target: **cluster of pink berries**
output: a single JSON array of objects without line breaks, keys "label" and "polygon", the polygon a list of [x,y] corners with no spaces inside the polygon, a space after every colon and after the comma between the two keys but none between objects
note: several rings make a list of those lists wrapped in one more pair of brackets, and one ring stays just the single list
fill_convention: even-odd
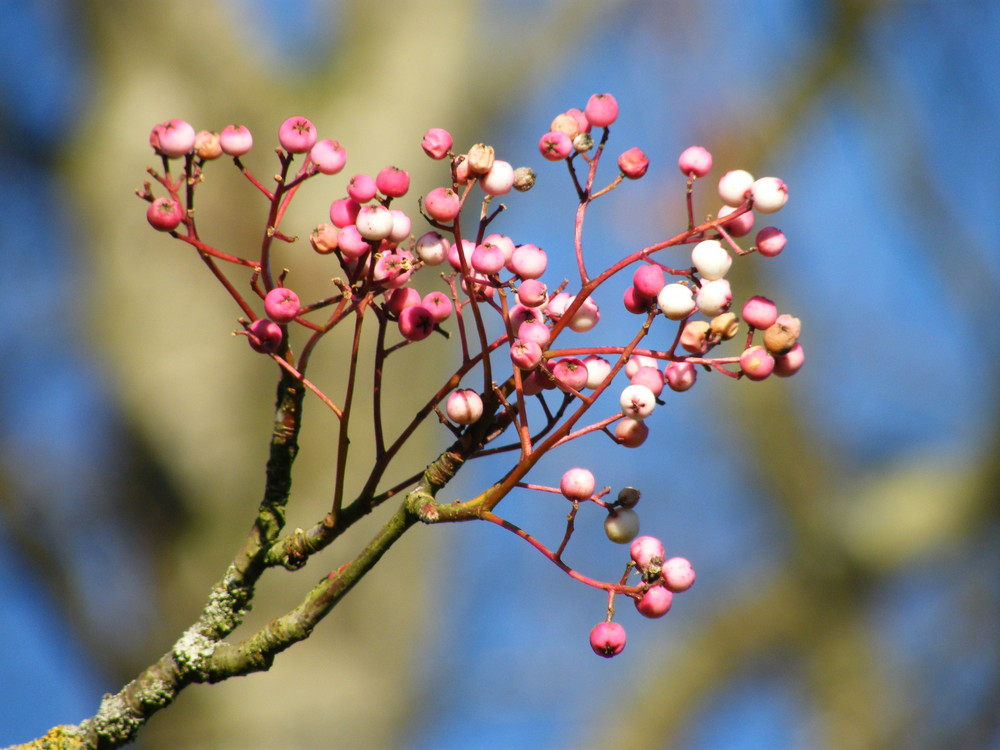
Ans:
[{"label": "cluster of pink berries", "polygon": [[[667,558],[662,540],[652,536],[638,536],[640,524],[635,508],[641,497],[640,491],[633,487],[625,487],[619,493],[615,502],[608,504],[595,495],[596,483],[594,475],[588,469],[576,467],[565,472],[560,479],[560,493],[575,504],[588,501],[598,504],[606,509],[605,532],[610,540],[619,544],[630,544],[630,559],[623,585],[631,570],[637,572],[643,583],[627,592],[633,599],[636,609],[643,617],[660,618],[670,610],[674,594],[688,590],[695,582],[695,573],[689,561],[682,557]],[[591,646],[598,655],[609,658],[621,652],[625,648],[626,636],[624,627],[612,621],[613,607],[609,605],[607,619],[594,627],[590,635]],[[625,591],[611,589],[612,595]]]},{"label": "cluster of pink berries", "polygon": [[[501,414],[519,430],[523,465],[535,449],[527,425],[525,399],[538,396],[547,415],[544,430],[563,440],[598,429],[625,447],[639,447],[649,436],[648,421],[666,388],[680,393],[693,387],[700,369],[753,380],[794,374],[803,364],[799,319],[780,313],[775,303],[759,294],[746,299],[739,318],[731,309],[734,294],[727,276],[735,257],[755,253],[772,258],[784,250],[785,236],[775,226],[758,230],[752,247],[743,250],[735,240],[751,233],[756,215],[776,213],[787,202],[788,189],[778,177],[755,179],[742,169],[725,173],[717,185],[722,206],[713,217],[696,226],[691,187],[712,170],[712,154],[698,145],[682,151],[677,164],[687,181],[688,229],[681,234],[623,257],[596,277],[587,273],[582,248],[582,224],[588,205],[623,182],[644,177],[650,161],[641,148],[629,148],[617,157],[618,177],[602,190],[594,190],[593,181],[619,106],[611,94],[596,94],[581,109],[571,109],[555,117],[537,147],[547,161],[567,161],[581,202],[574,249],[580,271],[579,292],[567,291],[569,281],[545,284],[549,256],[542,248],[489,229],[506,206],[489,211],[491,201],[512,191],[529,191],[537,178],[533,170],[497,158],[492,147],[481,143],[456,154],[451,133],[438,127],[427,130],[420,145],[429,158],[448,161],[448,182],[427,192],[416,204],[428,230],[414,235],[414,215],[391,205],[410,191],[409,173],[388,165],[374,176],[356,173],[330,205],[329,219],[312,230],[308,241],[317,254],[333,256],[341,267],[334,296],[304,306],[283,273],[272,280],[267,247],[272,240],[295,241],[278,230],[278,221],[299,184],[315,176],[341,173],[348,155],[338,141],[318,139],[315,125],[304,117],[289,118],[278,129],[280,172],[274,192],[257,182],[240,161],[254,143],[244,126],[230,125],[218,133],[200,131],[177,119],[155,126],[149,143],[163,158],[167,175],[157,178],[170,195],[155,198],[146,185],[148,223],[194,245],[210,262],[219,259],[253,268],[251,287],[264,303],[261,318],[230,284],[227,288],[251,319],[240,319],[251,347],[292,366],[288,335],[292,323],[310,330],[311,344],[348,314],[374,309],[381,323],[394,323],[401,340],[385,347],[382,354],[427,338],[453,315],[462,335],[463,367],[479,357],[489,363],[483,388],[444,388],[430,405],[457,435],[486,420],[495,425]],[[183,207],[182,185],[198,183],[204,163],[228,154],[274,207],[259,261],[224,255],[200,241],[190,205]],[[641,575],[641,585],[600,584],[599,588],[633,597],[640,614],[657,618],[669,610],[673,594],[688,589],[695,579],[690,564],[682,558],[665,559],[662,541],[638,534],[637,491],[627,487],[613,504],[599,499],[591,472],[578,467],[565,473],[558,491],[575,503],[593,501],[608,509],[604,527],[611,541],[631,544],[631,568]],[[622,297],[627,310],[646,319],[632,342],[557,350],[554,343],[564,330],[587,332],[599,324],[602,314],[593,294],[626,268],[633,272]],[[618,411],[570,437],[567,432],[621,372],[627,380],[619,394]],[[591,646],[602,656],[614,656],[624,647],[624,629],[612,621],[610,617],[591,632]],[[422,294],[414,285],[414,275],[424,267],[444,267],[443,288]],[[650,349],[637,348],[656,319],[676,322],[675,333],[657,337]],[[562,436],[558,416],[544,404],[545,391],[556,391],[570,410]],[[742,317],[747,332],[739,355],[711,356],[713,349],[740,334]],[[689,244],[689,263],[665,265],[653,254]],[[487,347],[483,314],[498,315],[506,334]],[[478,188],[478,223],[463,233],[462,210]],[[332,304],[337,310],[325,325],[305,317]],[[170,180],[169,159],[184,158],[184,178]],[[501,351],[507,368],[499,379],[489,358]],[[305,155],[297,175],[288,172],[295,155]],[[579,179],[574,167],[581,161],[588,166],[586,179]],[[479,339],[481,352],[469,351],[469,342]],[[507,481],[511,487],[520,479],[515,470]],[[465,334],[474,325],[480,336]]]}]

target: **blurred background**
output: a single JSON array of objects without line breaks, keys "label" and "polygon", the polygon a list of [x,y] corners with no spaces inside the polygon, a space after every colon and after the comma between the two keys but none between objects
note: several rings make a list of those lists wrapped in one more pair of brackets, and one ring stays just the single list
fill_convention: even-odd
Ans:
[{"label": "blurred background", "polygon": [[[572,278],[573,194],[563,166],[544,163],[534,146],[554,116],[600,92],[613,92],[621,106],[608,156],[639,145],[652,159],[649,174],[594,205],[585,236],[593,269],[683,228],[683,183],[675,158],[689,144],[709,147],[717,165],[699,192],[698,213],[714,212],[714,179],[734,167],[784,178],[792,200],[773,220],[790,239],[780,258],[746,258],[731,276],[739,299],[763,293],[803,320],[807,365],[795,378],[754,383],[704,376],[690,393],[668,394],[642,450],[613,449],[605,439],[582,440],[543,461],[531,479],[551,486],[570,465],[589,465],[602,486],[639,485],[642,528],[694,563],[699,580],[661,621],[644,620],[623,603],[617,617],[630,633],[625,653],[607,662],[590,653],[586,634],[603,616],[605,597],[570,580],[509,533],[476,524],[412,529],[308,641],[283,654],[269,673],[184,690],[176,704],[152,718],[136,746],[144,748],[669,748],[678,750],[1000,748],[1000,506],[997,501],[1000,226],[1000,4],[983,1],[799,0],[414,2],[5,0],[0,25],[0,195],[9,217],[0,236],[3,361],[0,382],[0,743],[23,741],[94,714],[99,701],[161,655],[194,618],[252,520],[262,485],[275,373],[230,334],[238,312],[186,248],[148,229],[139,199],[152,125],[175,116],[216,131],[233,121],[250,126],[257,144],[246,163],[263,177],[274,171],[273,136],[286,116],[305,115],[349,150],[347,171],[301,190],[285,226],[304,237],[352,175],[396,163],[414,175],[409,200],[444,181],[442,166],[423,157],[418,141],[429,126],[451,129],[458,149],[485,140],[506,160],[539,172],[535,192],[510,196],[496,230],[547,249],[552,267]],[[219,161],[200,190],[200,226],[207,240],[238,252],[257,243],[262,203],[228,164]],[[290,528],[311,524],[330,503],[333,420],[310,403],[289,518]],[[265,577],[248,629],[292,607],[316,578],[355,555],[389,507],[299,573]],[[583,513],[566,557],[589,576],[617,578],[628,552],[604,540],[599,515]],[[526,492],[504,501],[502,513],[554,545],[561,536],[564,505]],[[400,409],[431,388],[455,355],[440,346],[392,396]],[[604,319],[589,341],[622,339],[637,323],[619,308],[624,279],[598,296]],[[470,465],[442,499],[468,496],[502,473],[502,462]],[[296,273],[315,261],[299,242],[283,259]],[[331,350],[311,374],[337,378],[338,353]],[[403,460],[410,472],[430,456],[411,454]],[[319,264],[313,282],[320,288],[332,271]]]}]

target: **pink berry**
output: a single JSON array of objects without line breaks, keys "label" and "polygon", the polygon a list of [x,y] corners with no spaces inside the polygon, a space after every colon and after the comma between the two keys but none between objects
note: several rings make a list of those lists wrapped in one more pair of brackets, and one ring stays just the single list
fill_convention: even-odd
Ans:
[{"label": "pink berry", "polygon": [[553,131],[544,135],[540,140],[538,145],[541,155],[546,159],[552,161],[558,161],[567,158],[573,151],[573,146],[572,141],[566,133],[561,131]]},{"label": "pink berry", "polygon": [[244,155],[252,148],[253,142],[252,134],[246,126],[232,124],[225,127],[220,134],[220,146],[223,152],[230,156],[237,157]]},{"label": "pink berry", "polygon": [[640,419],[644,419],[650,415],[656,406],[655,396],[648,387],[641,385],[630,385],[622,390],[620,397],[620,404],[624,416]]},{"label": "pink berry", "polygon": [[734,170],[726,173],[720,179],[718,189],[720,198],[725,205],[737,207],[743,203],[754,182],[753,176],[745,170]]},{"label": "pink berry", "polygon": [[639,419],[635,419],[630,417],[624,417],[615,424],[615,435],[620,444],[628,448],[634,448],[638,447],[644,443],[648,437],[649,429],[645,422]]},{"label": "pink berry", "polygon": [[601,622],[590,631],[590,645],[596,654],[605,658],[610,658],[622,652],[626,644],[626,634],[624,629],[620,624],[613,622]]},{"label": "pink berry", "polygon": [[673,594],[670,590],[663,586],[656,585],[649,588],[640,599],[635,600],[635,606],[638,612],[645,617],[655,619],[663,616],[670,610],[672,602]]},{"label": "pink berry", "polygon": [[616,99],[610,94],[606,93],[604,94],[596,94],[590,97],[584,111],[587,120],[593,127],[607,127],[613,123],[617,118],[618,114],[618,105]]},{"label": "pink berry", "polygon": [[681,171],[684,175],[689,177],[693,176],[698,178],[706,176],[711,169],[713,164],[712,154],[706,149],[700,146],[693,146],[684,150],[679,157],[678,164]]},{"label": "pink berry", "polygon": [[471,257],[475,250],[475,244],[470,240],[464,239],[459,243],[455,243],[449,248],[448,255],[449,264],[457,271],[462,271],[462,258],[464,257],[466,265],[470,265]]},{"label": "pink berry", "polygon": [[644,570],[652,563],[661,564],[665,558],[665,553],[663,543],[657,538],[650,536],[640,536],[633,540],[630,547],[630,555],[633,561],[640,570]]},{"label": "pink berry", "polygon": [[324,254],[328,254],[338,247],[338,232],[336,227],[326,223],[317,225],[310,234],[310,244],[317,253]]},{"label": "pink berry", "polygon": [[172,231],[176,229],[184,218],[184,212],[180,204],[175,200],[169,197],[161,197],[154,200],[147,209],[146,216],[147,220],[151,226],[160,231]]},{"label": "pink berry", "polygon": [[393,230],[393,217],[389,209],[378,203],[362,206],[355,221],[359,233],[368,241],[379,241],[388,237]]},{"label": "pink berry", "polygon": [[502,250],[497,246],[490,244],[482,244],[475,247],[471,257],[471,265],[476,272],[486,275],[492,275],[498,273],[504,266],[505,260]]},{"label": "pink berry", "polygon": [[652,300],[639,292],[635,286],[629,286],[626,290],[623,296],[623,303],[627,311],[633,314],[647,314],[652,303]]},{"label": "pink berry", "polygon": [[600,313],[597,304],[592,297],[587,297],[569,321],[567,325],[570,329],[576,332],[585,332],[591,330],[600,320]]},{"label": "pink berry", "polygon": [[347,186],[347,193],[350,198],[360,204],[366,203],[374,198],[377,192],[375,180],[368,175],[364,174],[357,174],[350,179]]},{"label": "pink berry", "polygon": [[268,317],[275,322],[281,324],[287,323],[295,319],[300,309],[300,300],[294,291],[283,287],[276,287],[266,294],[264,302],[265,310]]},{"label": "pink berry", "polygon": [[332,201],[329,213],[332,225],[341,229],[354,224],[357,219],[361,207],[359,203],[349,198],[343,198]]},{"label": "pink berry", "polygon": [[400,197],[406,194],[409,188],[410,180],[409,173],[394,166],[388,166],[380,171],[375,180],[377,189],[384,195],[388,197]]},{"label": "pink berry", "polygon": [[620,155],[618,159],[618,166],[622,173],[629,179],[638,179],[644,176],[648,169],[649,164],[649,160],[645,153],[637,147],[633,147]]},{"label": "pink berry", "polygon": [[454,159],[452,163],[454,180],[458,184],[464,186],[468,185],[472,178],[469,168],[469,163],[466,155],[460,155]]},{"label": "pink berry", "polygon": [[695,384],[697,377],[697,371],[694,365],[688,362],[669,362],[664,371],[664,378],[665,382],[670,388],[676,392],[682,392],[688,390]]},{"label": "pink berry", "polygon": [[509,193],[513,187],[514,183],[514,170],[511,164],[502,160],[494,160],[494,161],[488,172],[480,178],[479,184],[482,189],[487,195],[494,196],[504,195]]},{"label": "pink berry", "polygon": [[398,317],[403,310],[408,307],[422,304],[420,292],[412,287],[403,286],[395,289],[389,295],[386,304],[386,309],[393,315]]},{"label": "pink berry", "polygon": [[763,330],[768,328],[776,322],[778,312],[776,304],[772,301],[762,296],[754,296],[745,303],[742,309],[741,316],[746,323],[754,328]]},{"label": "pink berry", "polygon": [[[753,227],[755,219],[754,211],[746,211],[737,216],[722,223],[722,227],[733,237],[740,237],[748,235]],[[718,211],[718,218],[723,219],[736,211],[737,208],[725,206]]]},{"label": "pink berry", "polygon": [[536,307],[530,307],[520,304],[515,304],[510,309],[509,314],[509,318],[512,328],[516,330],[520,325],[527,321],[531,321],[540,323],[544,323],[544,314]]},{"label": "pink berry", "polygon": [[449,188],[438,187],[430,191],[424,198],[424,207],[428,215],[436,221],[445,223],[453,221],[459,214],[461,207],[461,201],[458,195]]},{"label": "pink berry", "polygon": [[493,244],[500,248],[504,255],[505,259],[505,263],[509,262],[515,250],[515,246],[513,241],[510,237],[496,233],[492,233],[483,238],[483,244]]},{"label": "pink berry", "polygon": [[547,256],[542,249],[532,244],[526,244],[516,247],[507,265],[510,271],[523,279],[537,279],[543,275],[547,267]]},{"label": "pink berry", "polygon": [[309,152],[309,158],[315,165],[317,170],[324,174],[331,175],[339,173],[345,165],[347,157],[346,150],[336,141],[328,139],[322,139],[315,143]]},{"label": "pink berry", "polygon": [[560,292],[549,299],[545,309],[545,314],[554,320],[559,320],[568,308],[574,299],[573,295],[566,292]]},{"label": "pink berry", "polygon": [[432,291],[423,298],[420,304],[429,310],[432,314],[436,322],[440,323],[451,315],[453,307],[451,300],[445,293],[438,291]]},{"label": "pink berry", "polygon": [[192,125],[183,120],[173,119],[154,127],[150,140],[158,151],[168,157],[179,157],[189,153],[193,150],[197,134]]},{"label": "pink berry", "polygon": [[745,350],[741,355],[739,361],[742,372],[748,379],[756,381],[763,380],[770,376],[774,369],[775,365],[774,359],[763,346],[754,346]]},{"label": "pink berry", "polygon": [[567,357],[557,361],[552,367],[552,374],[561,389],[579,391],[585,387],[588,376],[587,368],[581,360],[571,357]]},{"label": "pink berry", "polygon": [[529,320],[520,324],[516,330],[517,338],[526,342],[532,342],[543,348],[549,344],[551,337],[551,331],[545,324],[538,321]]},{"label": "pink berry", "polygon": [[588,373],[587,381],[585,386],[590,389],[595,389],[605,380],[610,373],[611,369],[610,363],[606,360],[596,355],[589,355],[583,361]]},{"label": "pink berry", "polygon": [[797,343],[789,350],[783,354],[775,356],[775,363],[774,374],[781,377],[787,377],[792,375],[798,371],[804,363],[804,351],[801,345]]},{"label": "pink berry", "polygon": [[458,425],[471,425],[480,419],[483,413],[483,404],[480,395],[471,389],[460,389],[451,393],[446,404],[446,412],[449,418]]},{"label": "pink berry", "polygon": [[425,264],[433,266],[439,265],[447,259],[450,246],[449,241],[437,232],[431,231],[421,236],[414,245],[414,249],[418,256]]},{"label": "pink berry", "polygon": [[650,264],[639,265],[633,274],[633,286],[640,296],[650,301],[654,300],[665,285],[665,274],[658,266]]},{"label": "pink berry", "polygon": [[410,341],[419,341],[425,339],[432,333],[435,323],[432,313],[420,304],[404,308],[399,316],[398,325],[401,334]]},{"label": "pink berry", "polygon": [[765,257],[774,257],[781,253],[785,246],[786,242],[786,237],[780,230],[775,227],[765,227],[758,232],[755,239],[755,244],[759,253]]},{"label": "pink berry", "polygon": [[658,367],[648,366],[644,366],[639,368],[636,372],[630,379],[630,384],[637,385],[643,385],[650,389],[654,396],[659,396],[663,389],[664,385],[663,377]]},{"label": "pink berry", "polygon": [[757,212],[765,214],[775,213],[784,206],[788,198],[788,187],[781,179],[774,177],[765,177],[757,180],[753,183],[751,190],[754,202],[753,206]]},{"label": "pink berry", "polygon": [[543,358],[543,353],[541,348],[537,343],[530,341],[515,340],[511,347],[510,354],[514,365],[523,370],[532,370],[540,364]]},{"label": "pink berry", "polygon": [[638,515],[633,509],[623,508],[611,511],[604,523],[606,534],[611,542],[622,544],[626,544],[632,541],[639,533],[640,524]]},{"label": "pink berry", "polygon": [[[574,135],[589,133],[592,127],[583,111],[577,108],[572,108],[563,113],[575,119],[577,124],[577,131]],[[559,128],[551,128],[555,130]]]},{"label": "pink berry", "polygon": [[687,559],[682,557],[674,557],[665,561],[661,568],[665,587],[676,594],[685,591],[691,587],[695,581],[695,572]]},{"label": "pink berry", "polygon": [[387,239],[393,243],[398,243],[402,242],[410,236],[411,226],[411,221],[408,215],[402,211],[397,209],[391,209],[390,213],[392,217],[392,228]]},{"label": "pink berry", "polygon": [[278,137],[280,146],[290,153],[306,153],[316,144],[317,136],[315,127],[311,121],[303,117],[293,117],[284,121],[280,127]]},{"label": "pink berry", "polygon": [[250,345],[255,351],[263,353],[273,353],[279,351],[283,338],[283,332],[279,325],[267,318],[261,318],[248,325],[248,340]]},{"label": "pink berry", "polygon": [[369,244],[360,233],[355,225],[351,224],[342,228],[338,234],[338,246],[344,257],[350,260],[356,260],[363,256],[370,248]]},{"label": "pink berry", "polygon": [[446,130],[439,128],[432,128],[427,131],[423,137],[421,145],[426,154],[434,159],[439,160],[444,158],[452,147],[453,143],[453,139],[450,133]]},{"label": "pink berry", "polygon": [[539,307],[545,303],[547,299],[547,286],[542,282],[535,279],[527,279],[520,284],[517,290],[518,301],[523,305],[530,308],[535,308]]},{"label": "pink berry", "polygon": [[624,369],[625,374],[628,378],[632,378],[641,367],[659,367],[658,359],[645,355],[634,354],[629,357]]},{"label": "pink berry", "polygon": [[565,471],[560,480],[560,490],[566,499],[575,500],[585,500],[590,498],[594,493],[596,486],[596,481],[593,473],[584,468],[575,468]]},{"label": "pink berry", "polygon": [[408,251],[397,249],[392,252],[383,252],[378,255],[373,272],[373,280],[389,288],[397,288],[407,284],[415,269],[412,257]]}]

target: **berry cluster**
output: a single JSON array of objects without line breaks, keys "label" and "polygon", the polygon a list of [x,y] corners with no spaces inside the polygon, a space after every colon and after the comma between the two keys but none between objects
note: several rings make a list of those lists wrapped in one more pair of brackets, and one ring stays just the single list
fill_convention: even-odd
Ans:
[{"label": "berry cluster", "polygon": [[[377,456],[362,499],[368,509],[415,484],[430,468],[380,493],[376,491],[387,467],[421,422],[435,415],[453,436],[447,474],[434,461],[436,483],[443,486],[462,462],[507,451],[516,457],[508,470],[480,495],[463,503],[436,504],[424,491],[415,510],[423,522],[487,520],[515,533],[577,580],[608,592],[608,618],[594,628],[589,639],[596,654],[612,657],[625,647],[624,629],[612,620],[614,596],[629,596],[642,616],[660,617],[670,609],[673,595],[692,586],[695,574],[685,558],[666,558],[662,541],[639,534],[638,489],[625,488],[609,503],[589,469],[573,468],[563,474],[558,488],[526,483],[525,477],[542,455],[583,435],[598,434],[631,449],[648,439],[650,418],[665,392],[690,390],[701,371],[756,381],[795,373],[803,364],[799,321],[761,295],[749,296],[736,316],[728,273],[734,259],[754,253],[773,258],[783,250],[786,237],[774,226],[761,229],[747,249],[736,242],[751,233],[756,215],[776,213],[789,197],[786,185],[777,177],[754,178],[744,170],[727,171],[717,183],[721,208],[701,222],[695,220],[692,187],[712,170],[712,154],[697,145],[682,152],[677,165],[686,180],[688,226],[677,235],[621,256],[596,275],[587,269],[582,230],[591,203],[630,180],[642,179],[651,164],[641,148],[629,148],[617,157],[617,175],[600,190],[594,183],[619,106],[612,95],[597,94],[584,107],[557,115],[537,145],[544,160],[564,162],[579,200],[573,248],[579,278],[545,282],[549,255],[540,247],[493,230],[506,206],[494,199],[534,186],[536,172],[499,159],[486,143],[456,152],[450,132],[435,127],[424,134],[421,146],[427,157],[446,162],[445,184],[426,192],[409,212],[395,206],[410,191],[409,173],[391,165],[375,175],[356,173],[330,205],[329,218],[311,231],[309,245],[340,266],[327,297],[308,303],[300,299],[290,270],[273,273],[271,248],[275,242],[297,242],[278,228],[290,201],[305,180],[342,172],[348,156],[339,142],[318,138],[314,124],[304,117],[288,118],[278,130],[280,171],[274,188],[265,187],[241,161],[254,145],[250,131],[235,124],[213,134],[176,119],[154,127],[149,141],[164,163],[162,172],[149,170],[168,195],[155,197],[148,182],[141,192],[150,225],[193,246],[243,312],[238,333],[326,404],[340,422],[335,496],[331,513],[315,536],[332,539],[340,516],[362,324],[373,319],[377,334],[373,382]],[[221,251],[201,240],[194,216],[194,198],[208,162],[227,154],[268,203],[260,255],[250,258]],[[395,352],[438,333],[447,336],[457,330],[462,363],[425,402],[395,441],[385,440],[379,407],[386,361]],[[597,581],[578,572],[562,560],[580,508],[588,502],[604,508],[607,537],[631,547],[625,574],[619,581]],[[554,549],[494,513],[499,502],[515,488],[561,494],[572,506],[561,543]],[[345,393],[338,402],[305,376],[310,354],[327,331],[352,319],[356,328]],[[602,319],[597,299],[623,278],[625,285],[610,293],[642,321],[628,336],[612,330],[605,345],[563,345],[564,333],[593,331]],[[580,423],[606,389],[619,393],[616,407],[586,426]],[[722,356],[714,350],[737,337],[746,324],[741,349]],[[247,272],[244,292],[222,264]],[[462,224],[467,204],[475,204],[477,217],[468,231]],[[664,250],[690,247],[665,264]],[[180,177],[170,173],[174,159],[184,159]],[[509,444],[496,444],[503,434],[513,435]],[[293,348],[293,332],[305,339]]]}]

